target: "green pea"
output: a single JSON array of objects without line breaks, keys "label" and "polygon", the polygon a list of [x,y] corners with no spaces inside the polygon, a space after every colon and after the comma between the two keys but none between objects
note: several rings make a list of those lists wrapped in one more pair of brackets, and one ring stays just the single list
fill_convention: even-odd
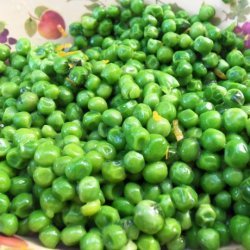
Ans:
[{"label": "green pea", "polygon": [[97,227],[101,229],[110,224],[114,224],[119,222],[120,218],[118,211],[114,208],[110,206],[106,205],[105,205],[103,206],[102,206],[98,213],[95,215],[94,220]]},{"label": "green pea", "polygon": [[173,201],[175,205],[175,206],[179,211],[184,212],[192,208],[197,205],[198,201],[198,196],[194,189],[189,186],[181,186],[179,187],[175,187],[171,192],[171,198]]},{"label": "green pea", "polygon": [[31,45],[29,39],[25,38],[22,38],[18,39],[18,40],[15,46],[17,53],[18,53],[22,55],[27,55],[30,49],[31,49]]},{"label": "green pea", "polygon": [[64,208],[62,212],[62,219],[64,224],[67,225],[73,225],[80,224],[84,225],[86,222],[86,218],[84,218],[81,212],[81,206],[77,204],[73,203],[69,206]]},{"label": "green pea", "polygon": [[13,235],[17,232],[18,228],[18,221],[17,217],[13,214],[8,213],[4,213],[0,215],[0,232],[8,236],[12,236]]},{"label": "green pea", "polygon": [[235,140],[231,140],[226,144],[224,154],[224,159],[227,164],[231,167],[239,168],[240,169],[244,168],[249,161],[249,154],[247,145],[244,142]]},{"label": "green pea", "polygon": [[0,214],[3,214],[7,212],[10,206],[10,201],[7,195],[1,193],[0,196]]},{"label": "green pea", "polygon": [[163,226],[164,221],[160,211],[156,203],[156,202],[148,200],[141,200],[137,205],[135,209],[134,216],[134,222],[137,227],[143,232],[149,234],[154,234],[160,231]]},{"label": "green pea", "polygon": [[200,148],[198,142],[195,138],[185,138],[187,139],[183,139],[178,146],[178,154],[180,157],[182,161],[186,162],[190,162],[195,161],[198,157],[200,153]]},{"label": "green pea", "polygon": [[239,66],[233,66],[233,67],[229,69],[226,73],[227,79],[234,82],[238,82],[240,83],[244,81],[247,75],[247,73],[245,69]]},{"label": "green pea", "polygon": [[246,124],[247,117],[246,113],[242,110],[238,108],[233,108],[229,109],[224,112],[222,117],[223,121],[223,125],[228,132],[240,132],[245,128]]},{"label": "green pea", "polygon": [[143,250],[149,248],[153,250],[160,250],[161,248],[159,243],[153,236],[149,235],[144,234],[146,235],[142,235],[138,238],[137,245],[137,246],[139,250]]},{"label": "green pea", "polygon": [[100,186],[99,183],[96,178],[95,178],[91,176],[86,176],[80,181],[77,189],[78,191],[79,197],[82,202],[87,202],[92,201],[98,199],[100,190]]},{"label": "green pea", "polygon": [[214,17],[215,13],[215,11],[214,7],[210,5],[204,5],[206,4],[202,5],[199,11],[199,16],[198,14],[199,19],[203,21],[207,21]]},{"label": "green pea", "polygon": [[88,232],[81,238],[80,243],[80,249],[83,250],[90,250],[94,248],[94,249],[99,250],[103,250],[104,246],[103,245],[103,241],[100,235],[97,233],[93,231],[94,232]]},{"label": "green pea", "polygon": [[135,151],[129,151],[124,157],[124,164],[126,171],[133,174],[140,173],[143,169],[145,165],[144,158],[141,154]]},{"label": "green pea", "polygon": [[165,217],[165,218],[172,217],[175,213],[175,207],[172,200],[171,199],[170,195],[168,194],[164,194],[159,196],[159,204],[162,210]]},{"label": "green pea", "polygon": [[150,134],[149,139],[146,144],[143,150],[143,155],[146,161],[151,162],[160,161],[166,154],[167,149],[168,147],[168,143],[165,138],[161,135],[157,134]]},{"label": "green pea", "polygon": [[190,185],[192,182],[194,178],[194,175],[192,170],[188,165],[183,162],[175,162],[170,168],[170,177],[173,183],[177,185],[185,184],[186,185]]},{"label": "green pea", "polygon": [[195,50],[203,55],[207,55],[212,50],[213,46],[214,45],[212,40],[206,37],[202,36],[199,36],[195,39],[194,44],[194,48]]},{"label": "green pea", "polygon": [[212,172],[210,173],[206,173],[201,177],[200,184],[202,188],[206,193],[211,194],[215,194],[223,190],[223,189],[225,185],[224,180],[223,182],[222,176],[220,172]]},{"label": "green pea", "polygon": [[54,173],[58,176],[62,176],[64,173],[66,166],[70,163],[71,159],[71,157],[69,156],[61,156],[57,158],[56,158],[53,164],[52,168]]},{"label": "green pea", "polygon": [[213,226],[214,223],[216,218],[216,213],[213,208],[210,204],[201,204],[198,208],[196,212],[195,217],[196,224],[202,227],[209,227]]},{"label": "green pea", "polygon": [[112,183],[117,183],[123,181],[126,177],[126,175],[124,167],[121,161],[108,161],[104,163],[102,167],[102,173],[104,180],[105,180]]},{"label": "green pea", "polygon": [[88,176],[89,176],[92,170],[92,166],[90,162],[85,156],[79,156],[81,157],[77,157],[71,160],[68,165],[65,166],[65,174],[68,179],[73,181],[74,180],[81,180],[83,177]]},{"label": "green pea", "polygon": [[73,246],[79,244],[80,240],[86,233],[86,232],[83,226],[79,225],[69,225],[62,230],[61,235],[61,239],[64,245],[69,246]]},{"label": "green pea", "polygon": [[181,123],[185,128],[189,128],[193,127],[197,125],[199,121],[199,117],[198,116],[195,112],[190,109],[186,109],[184,110],[180,112],[179,111],[178,118]]},{"label": "green pea", "polygon": [[249,248],[249,244],[250,240],[249,239],[249,234],[250,230],[249,227],[250,229],[249,225],[246,229],[247,230],[243,233],[241,243],[246,249]]},{"label": "green pea", "polygon": [[10,55],[10,49],[7,45],[3,44],[1,44],[0,49],[0,59],[1,61],[5,61]]},{"label": "green pea", "polygon": [[58,197],[54,195],[51,188],[48,188],[43,191],[40,197],[40,205],[42,209],[49,218],[53,218],[55,214],[62,211],[64,204],[60,201]]},{"label": "green pea", "polygon": [[55,227],[50,225],[41,230],[41,232],[39,234],[39,239],[45,247],[50,248],[55,248],[58,244],[60,241],[60,231]]},{"label": "green pea", "polygon": [[163,162],[159,162],[161,161],[157,162],[156,162],[146,165],[144,169],[143,168],[143,173],[142,173],[144,178],[147,182],[152,184],[156,184],[161,182],[167,177],[168,171],[166,164]]},{"label": "green pea", "polygon": [[156,236],[159,241],[161,245],[163,245],[174,240],[180,236],[181,234],[181,226],[179,222],[176,219],[172,218],[168,218],[166,219],[165,219],[163,227],[157,234]]},{"label": "green pea", "polygon": [[84,130],[83,130],[79,121],[75,120],[76,121],[68,122],[67,122],[62,125],[61,132],[62,136],[64,137],[68,135],[73,135],[79,137],[77,138],[81,138],[83,136],[84,132]]},{"label": "green pea", "polygon": [[44,166],[48,166],[52,165],[56,158],[60,156],[60,149],[52,144],[43,143],[38,146],[35,152],[34,158],[36,162],[40,165]]},{"label": "green pea", "polygon": [[221,166],[221,158],[218,154],[209,152],[207,151],[202,151],[197,161],[197,167],[206,171],[208,171],[210,172],[218,170]]},{"label": "green pea", "polygon": [[224,134],[220,131],[212,128],[209,128],[203,132],[201,139],[201,143],[203,147],[211,152],[216,152],[221,150],[225,147],[226,143],[226,139]]},{"label": "green pea", "polygon": [[198,240],[199,244],[202,249],[209,249],[213,250],[219,249],[220,243],[220,238],[219,233],[215,230],[211,228],[203,228],[199,230],[197,236],[198,236]]},{"label": "green pea", "polygon": [[216,195],[214,199],[216,206],[221,208],[224,209],[228,209],[231,205],[232,198],[231,197],[230,193],[226,191],[223,191],[217,194]]},{"label": "green pea", "polygon": [[246,230],[249,224],[249,219],[247,216],[239,215],[235,215],[230,219],[229,224],[229,229],[232,239],[236,242],[240,243],[242,239],[243,235],[243,234]]},{"label": "green pea", "polygon": [[170,134],[171,128],[171,126],[168,120],[162,117],[159,118],[159,120],[153,117],[149,119],[147,123],[147,129],[150,133],[159,134],[165,137],[166,137]]},{"label": "green pea", "polygon": [[20,218],[24,218],[28,217],[28,216],[33,209],[34,207],[32,195],[27,193],[22,193],[15,196],[15,197],[12,201],[11,205],[11,209],[12,213],[13,213]]},{"label": "green pea", "polygon": [[75,196],[75,190],[72,184],[69,182],[63,177],[59,177],[55,179],[52,184],[52,189],[53,193],[59,197],[61,201],[64,201],[73,199]]},{"label": "green pea", "polygon": [[0,192],[2,193],[6,193],[11,187],[11,180],[7,173],[3,171],[0,171]]}]

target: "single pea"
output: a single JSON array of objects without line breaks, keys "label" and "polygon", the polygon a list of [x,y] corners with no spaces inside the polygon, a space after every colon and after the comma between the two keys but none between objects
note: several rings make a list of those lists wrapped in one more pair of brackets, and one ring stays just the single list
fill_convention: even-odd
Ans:
[{"label": "single pea", "polygon": [[205,130],[202,135],[201,138],[201,143],[203,147],[204,148],[209,151],[212,152],[216,152],[221,150],[224,148],[225,148],[226,143],[226,139],[224,134],[220,131],[212,128],[208,128],[210,129]]},{"label": "single pea", "polygon": [[166,218],[171,217],[175,214],[175,207],[173,201],[172,202],[171,198],[169,194],[164,194],[159,196],[158,202],[162,210],[164,215]]},{"label": "single pea", "polygon": [[230,235],[228,226],[222,223],[223,222],[216,221],[213,226],[214,229],[219,233],[220,237],[220,244],[221,246],[225,246],[229,244],[230,242]]},{"label": "single pea", "polygon": [[107,141],[113,145],[117,150],[120,150],[124,148],[126,144],[125,136],[121,128],[119,127],[114,127],[109,130],[107,136]]},{"label": "single pea", "polygon": [[99,97],[94,97],[89,100],[88,105],[89,110],[94,111],[101,112],[101,113],[105,111],[108,107],[106,102],[103,98]]},{"label": "single pea", "polygon": [[138,204],[142,199],[142,192],[141,188],[138,184],[131,182],[130,182],[126,184],[124,188],[124,194],[125,198],[126,198],[133,204]]},{"label": "single pea", "polygon": [[145,159],[147,162],[151,162],[160,161],[166,154],[168,146],[168,142],[166,140],[162,135],[156,134],[150,134],[149,136],[149,140],[147,141],[143,150],[143,155]]},{"label": "single pea", "polygon": [[6,193],[11,187],[11,180],[7,173],[3,171],[0,171],[0,192],[2,193]]},{"label": "single pea", "polygon": [[172,218],[166,218],[164,222],[163,228],[156,234],[156,236],[159,241],[161,245],[163,245],[177,238],[181,235],[181,226],[179,222],[176,219]]},{"label": "single pea", "polygon": [[246,125],[247,115],[242,109],[238,108],[230,108],[224,112],[222,117],[223,121],[223,125],[228,132],[240,132],[244,129]]},{"label": "single pea", "polygon": [[143,169],[145,165],[145,163],[143,155],[135,151],[130,151],[124,156],[124,160],[123,158],[125,168],[128,172],[133,174],[140,173]]},{"label": "single pea", "polygon": [[249,224],[248,227],[247,227],[245,232],[243,233],[241,243],[243,246],[244,247],[248,250],[249,248],[250,239],[249,238],[250,228]]},{"label": "single pea", "polygon": [[0,214],[8,213],[6,212],[9,210],[10,204],[11,204],[8,196],[4,194],[1,193],[0,196]]},{"label": "single pea", "polygon": [[194,111],[190,109],[185,109],[187,110],[184,110],[180,112],[179,111],[178,118],[181,123],[185,128],[189,128],[193,127],[197,125],[199,121],[199,117],[198,116]]},{"label": "single pea", "polygon": [[87,202],[92,201],[98,199],[100,190],[100,186],[99,183],[96,178],[95,178],[91,176],[87,176],[80,180],[77,188],[80,200],[83,202]]},{"label": "single pea", "polygon": [[198,159],[196,164],[198,168],[202,169],[209,172],[216,171],[221,167],[221,158],[218,154],[206,151],[202,151]]},{"label": "single pea", "polygon": [[239,168],[240,169],[245,168],[247,164],[249,161],[249,153],[248,149],[247,144],[241,141],[233,140],[231,140],[226,144],[224,154],[224,159],[227,164],[231,167]]},{"label": "single pea", "polygon": [[97,227],[101,229],[108,225],[117,223],[120,221],[120,217],[118,211],[114,208],[110,206],[106,205],[105,205],[103,206],[102,206],[98,213],[95,215],[94,220]]},{"label": "single pea", "polygon": [[249,183],[250,179],[248,176],[241,184],[240,186],[243,199],[247,202],[249,202]]},{"label": "single pea", "polygon": [[214,45],[212,40],[206,37],[202,36],[198,36],[194,41],[194,49],[198,52],[202,54],[203,56],[208,54],[212,50],[213,46]]},{"label": "single pea", "polygon": [[178,186],[180,187],[175,187],[171,192],[171,198],[173,201],[175,206],[179,211],[184,212],[196,206],[198,202],[198,196],[194,189],[189,186]]},{"label": "single pea", "polygon": [[134,222],[137,227],[143,232],[149,234],[154,234],[160,231],[163,226],[164,222],[163,218],[157,205],[156,202],[148,200],[141,200],[137,205],[135,209],[134,218]]},{"label": "single pea", "polygon": [[231,205],[232,198],[231,197],[230,193],[226,191],[222,191],[217,194],[216,195],[214,198],[215,204],[216,206],[221,208],[224,209],[228,209]]},{"label": "single pea", "polygon": [[150,118],[152,114],[152,110],[151,109],[148,105],[141,103],[137,105],[133,111],[133,115],[140,121],[142,125],[145,125],[148,121]]},{"label": "single pea", "polygon": [[230,219],[229,224],[229,230],[232,238],[235,242],[240,243],[242,239],[243,235],[243,234],[246,230],[249,224],[249,217],[241,215],[235,215]]},{"label": "single pea", "polygon": [[229,69],[226,73],[227,79],[231,81],[240,83],[244,81],[246,79],[247,75],[247,73],[245,69],[239,66],[233,66],[233,67]]},{"label": "single pea", "polygon": [[159,162],[161,161],[157,162],[156,162],[146,165],[144,169],[143,168],[143,173],[142,173],[144,178],[147,182],[152,184],[156,184],[161,182],[167,177],[168,171],[166,164],[163,162]]},{"label": "single pea", "polygon": [[182,161],[187,162],[195,161],[198,157],[200,153],[200,147],[198,142],[197,139],[193,138],[185,138],[187,139],[183,139],[178,146],[178,154],[180,157]]},{"label": "single pea", "polygon": [[80,249],[83,250],[90,250],[94,248],[94,249],[99,250],[103,250],[104,246],[103,245],[103,241],[99,233],[92,231],[94,232],[88,232],[81,238],[80,243]]},{"label": "single pea", "polygon": [[161,248],[159,243],[153,236],[144,234],[142,235],[140,235],[137,242],[137,246],[139,250],[143,250],[149,248],[153,250],[160,250]]},{"label": "single pea", "polygon": [[204,35],[206,31],[205,27],[202,22],[196,21],[198,22],[194,22],[191,26],[189,32],[190,35],[192,39],[196,39],[197,37],[202,36]]},{"label": "single pea", "polygon": [[175,218],[176,216],[176,219],[180,222],[181,228],[183,231],[186,230],[190,229],[192,226],[192,221],[191,216],[189,211],[185,212],[177,212]]},{"label": "single pea", "polygon": [[196,224],[202,227],[209,227],[213,226],[214,223],[216,219],[216,213],[212,206],[209,204],[201,204],[198,208],[195,215],[195,220]]},{"label": "single pea", "polygon": [[202,249],[209,249],[214,250],[219,249],[220,245],[220,238],[219,233],[215,230],[211,228],[203,228],[199,230],[197,236],[198,236],[198,240],[199,244]]},{"label": "single pea", "polygon": [[89,176],[92,170],[92,166],[91,164],[85,156],[81,156],[73,159],[65,166],[65,174],[67,178],[68,179],[73,181],[74,180],[81,180],[83,177],[88,176]]},{"label": "single pea", "polygon": [[77,138],[81,138],[83,136],[84,132],[83,128],[82,128],[81,124],[78,120],[74,120],[76,121],[67,122],[63,124],[61,129],[61,133],[63,137],[70,135],[73,135],[79,137]]},{"label": "single pea", "polygon": [[192,182],[194,178],[194,174],[192,170],[186,163],[182,162],[175,162],[170,168],[170,178],[173,183],[177,185],[181,185],[182,184],[186,185],[190,185]]},{"label": "single pea", "polygon": [[154,118],[154,116],[148,120],[147,125],[147,129],[150,133],[159,134],[165,137],[166,137],[170,134],[171,128],[171,126],[168,120],[158,115],[158,116]]},{"label": "single pea", "polygon": [[21,193],[14,197],[11,204],[11,212],[20,218],[27,218],[30,213],[31,212],[32,212],[34,208],[33,199],[32,195],[29,193]]},{"label": "single pea", "polygon": [[205,4],[201,6],[199,12],[198,16],[201,21],[207,21],[214,17],[215,13],[215,11],[214,7],[210,5],[205,5]]},{"label": "single pea", "polygon": [[10,48],[5,44],[1,44],[0,49],[0,59],[1,61],[5,61],[10,55]]},{"label": "single pea", "polygon": [[47,166],[52,165],[56,158],[60,156],[60,149],[56,146],[52,144],[52,145],[47,143],[43,143],[38,146],[35,152],[34,158],[37,163],[43,166]]},{"label": "single pea", "polygon": [[166,47],[170,47],[170,48],[174,47],[178,44],[180,39],[179,34],[170,31],[170,32],[165,33],[162,38],[163,43]]},{"label": "single pea", "polygon": [[64,225],[68,226],[69,225],[73,225],[80,224],[84,225],[86,222],[86,218],[84,218],[82,213],[81,212],[81,206],[79,204],[73,203],[71,205],[64,208],[62,212],[62,220],[64,224]]},{"label": "single pea", "polygon": [[233,50],[228,53],[226,57],[226,61],[228,62],[231,67],[236,66],[242,66],[244,63],[244,56],[243,56],[242,52],[236,49],[234,50]]},{"label": "single pea", "polygon": [[13,214],[8,213],[4,213],[0,215],[0,232],[6,235],[7,236],[11,236],[15,234],[17,232],[18,228],[18,221],[17,217]]},{"label": "single pea", "polygon": [[70,225],[65,227],[61,232],[61,241],[62,241],[64,245],[69,246],[73,246],[79,244],[79,243],[81,239],[86,233],[86,231],[82,225],[77,225],[78,224],[74,225]]},{"label": "single pea", "polygon": [[126,178],[126,175],[124,167],[122,162],[120,161],[108,161],[104,163],[102,167],[102,173],[104,180],[105,180],[111,183],[118,183],[122,181]]},{"label": "single pea", "polygon": [[21,55],[27,55],[29,51],[31,48],[31,44],[29,40],[30,39],[25,38],[22,38],[18,39],[18,40],[15,46],[17,53],[19,53]]},{"label": "single pea", "polygon": [[41,232],[39,234],[39,239],[45,247],[50,248],[55,248],[58,244],[60,241],[60,231],[54,226],[50,225],[41,230]]},{"label": "single pea", "polygon": [[243,173],[239,169],[232,167],[228,167],[223,170],[223,179],[227,185],[231,186],[232,187],[236,187],[242,182],[243,178]]},{"label": "single pea", "polygon": [[53,193],[59,197],[61,201],[64,201],[73,199],[75,196],[75,189],[73,185],[68,181],[67,180],[67,179],[63,177],[59,177],[55,179],[52,184],[52,189]]},{"label": "single pea", "polygon": [[101,205],[101,201],[99,199],[92,201],[88,202],[84,205],[81,208],[81,212],[83,215],[84,216],[92,216],[96,214],[100,209]]},{"label": "single pea", "polygon": [[219,172],[212,172],[210,173],[206,173],[202,175],[200,182],[200,184],[202,188],[206,193],[211,194],[215,194],[223,190],[225,184],[222,178],[222,174]]},{"label": "single pea", "polygon": [[49,189],[45,189],[41,194],[40,199],[40,204],[41,208],[49,218],[53,218],[56,213],[61,212],[64,206],[64,204],[60,201],[58,197],[54,195],[51,188],[47,188]]},{"label": "single pea", "polygon": [[121,71],[120,67],[115,64],[110,63],[110,64],[107,65],[103,70],[101,74],[101,75],[108,83],[112,85],[113,84],[118,81],[121,75]]}]

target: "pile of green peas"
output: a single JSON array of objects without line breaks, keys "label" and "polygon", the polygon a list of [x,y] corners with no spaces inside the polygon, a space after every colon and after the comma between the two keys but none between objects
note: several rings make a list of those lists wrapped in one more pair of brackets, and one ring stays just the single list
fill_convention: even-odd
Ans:
[{"label": "pile of green peas", "polygon": [[249,147],[250,125],[250,50],[244,49],[244,41],[229,29],[221,30],[211,23],[216,12],[212,6],[202,5],[198,14],[191,16],[184,10],[174,12],[169,4],[146,4],[141,0],[120,0],[120,6],[113,5],[96,7],[90,15],[84,15],[81,20],[70,25],[69,30],[74,39],[72,46],[52,44],[49,42],[35,48],[26,37],[19,39],[13,52],[6,45],[0,44],[0,233],[7,235],[37,235],[43,245],[49,248],[56,248],[61,242],[66,246],[75,246],[83,250],[158,250],[166,248],[170,250],[197,249],[215,250],[235,242],[250,250],[250,154]]}]

